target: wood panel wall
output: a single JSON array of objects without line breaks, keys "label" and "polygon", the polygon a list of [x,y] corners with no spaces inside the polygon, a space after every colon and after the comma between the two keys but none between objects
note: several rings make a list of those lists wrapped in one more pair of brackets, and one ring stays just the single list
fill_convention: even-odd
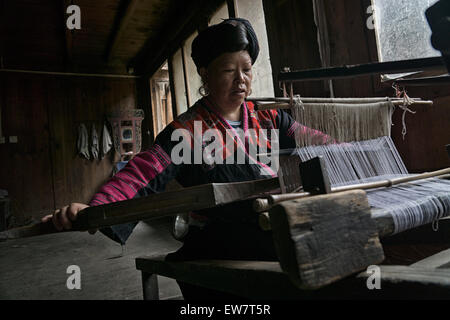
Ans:
[{"label": "wood panel wall", "polygon": [[[18,144],[0,144],[1,163],[0,168],[0,189],[7,189],[13,202],[13,214],[20,219],[30,216],[39,217],[54,209],[72,202],[88,202],[94,193],[112,173],[113,162],[118,159],[113,150],[102,160],[88,160],[77,155],[76,145],[78,124],[83,123],[87,126],[90,135],[91,126],[95,124],[100,138],[105,117],[109,112],[119,109],[132,109],[137,107],[136,90],[136,81],[132,79],[97,78],[35,75],[19,73],[0,73],[0,106],[2,110],[2,127],[4,136],[18,136]],[[143,133],[149,131],[143,128]]]},{"label": "wood panel wall", "polygon": [[[264,0],[263,2],[271,62],[275,93],[276,96],[282,96],[282,92],[278,85],[278,75],[286,66],[293,70],[298,70],[316,68],[321,68],[321,63],[319,49],[317,41],[317,31],[314,20],[312,1],[308,0],[304,1],[292,0]],[[311,81],[309,82],[299,82],[294,84],[294,92],[306,96],[325,96],[323,81]]]}]

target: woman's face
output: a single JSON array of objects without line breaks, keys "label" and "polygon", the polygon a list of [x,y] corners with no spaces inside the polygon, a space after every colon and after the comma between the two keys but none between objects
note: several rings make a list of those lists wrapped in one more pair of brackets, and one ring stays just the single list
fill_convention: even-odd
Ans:
[{"label": "woman's face", "polygon": [[207,69],[201,68],[200,73],[209,90],[209,97],[221,108],[227,109],[240,106],[246,97],[250,94],[252,77],[252,61],[247,51],[243,50],[238,52],[224,53],[211,62]]}]

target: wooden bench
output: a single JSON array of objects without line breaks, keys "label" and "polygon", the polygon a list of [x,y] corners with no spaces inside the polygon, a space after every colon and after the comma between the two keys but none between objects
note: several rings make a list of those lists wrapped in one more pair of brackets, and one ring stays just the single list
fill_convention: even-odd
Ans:
[{"label": "wooden bench", "polygon": [[370,275],[365,271],[342,280],[320,289],[314,290],[303,290],[296,287],[281,269],[278,262],[258,261],[203,260],[181,262],[165,261],[165,256],[145,256],[136,258],[136,268],[142,272],[143,296],[145,300],[159,300],[159,295],[157,275],[163,276],[196,285],[229,293],[244,298],[256,300],[260,299],[281,300],[304,299],[444,299],[450,299],[450,248],[408,266],[380,266],[380,290],[367,288],[367,280]]}]

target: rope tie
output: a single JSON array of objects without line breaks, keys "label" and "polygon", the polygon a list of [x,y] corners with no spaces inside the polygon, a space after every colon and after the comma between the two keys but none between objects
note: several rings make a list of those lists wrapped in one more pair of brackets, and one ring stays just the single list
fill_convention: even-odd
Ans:
[{"label": "rope tie", "polygon": [[437,219],[438,220],[434,220],[432,223],[432,230],[435,232],[437,232],[439,228],[439,220]]},{"label": "rope tie", "polygon": [[403,110],[402,119],[402,137],[404,141],[407,131],[406,126],[406,122],[405,118],[406,116],[406,112],[413,114],[417,113],[408,108],[408,107],[413,104],[414,101],[408,96],[405,89],[403,87],[400,91],[398,84],[394,84],[393,87],[396,91],[395,94],[397,98],[403,98],[403,103],[402,105],[398,105],[399,108]]}]

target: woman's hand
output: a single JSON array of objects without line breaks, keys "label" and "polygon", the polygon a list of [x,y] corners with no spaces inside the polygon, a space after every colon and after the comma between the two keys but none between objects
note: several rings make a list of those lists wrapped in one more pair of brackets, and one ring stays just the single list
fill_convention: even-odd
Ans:
[{"label": "woman's hand", "polygon": [[[40,220],[45,223],[51,219],[55,228],[59,231],[72,229],[72,222],[76,220],[78,212],[90,206],[80,203],[71,203],[71,204],[62,208],[56,210],[52,215],[47,215]],[[90,234],[93,234],[98,230],[96,229],[92,230],[88,230]]]}]

